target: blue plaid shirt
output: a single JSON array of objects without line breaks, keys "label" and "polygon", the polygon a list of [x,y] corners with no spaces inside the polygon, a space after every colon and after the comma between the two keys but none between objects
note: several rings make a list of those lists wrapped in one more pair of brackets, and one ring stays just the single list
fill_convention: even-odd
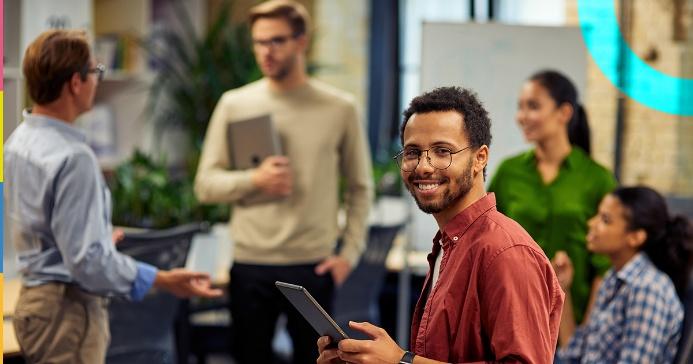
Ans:
[{"label": "blue plaid shirt", "polygon": [[607,272],[598,292],[598,296],[587,323],[577,329],[566,348],[559,351],[558,355],[560,363],[672,363],[676,354],[677,345],[680,338],[684,315],[682,305],[676,293],[674,285],[666,274],[658,270],[644,253],[639,253],[617,272],[612,269]]}]

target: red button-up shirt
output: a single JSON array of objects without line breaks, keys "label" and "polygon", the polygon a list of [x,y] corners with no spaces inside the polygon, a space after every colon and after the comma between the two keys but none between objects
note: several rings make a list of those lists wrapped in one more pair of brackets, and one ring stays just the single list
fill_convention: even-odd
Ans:
[{"label": "red button-up shirt", "polygon": [[[428,257],[430,269],[414,314],[411,333],[411,342],[414,353],[427,358],[453,363],[492,362],[519,363],[552,363],[557,341],[559,325],[564,296],[551,265],[544,253],[521,226],[495,209],[495,196],[491,192],[473,204],[452,219],[434,239],[432,252]],[[439,278],[434,287],[430,287],[435,260],[441,248],[443,252]]]}]

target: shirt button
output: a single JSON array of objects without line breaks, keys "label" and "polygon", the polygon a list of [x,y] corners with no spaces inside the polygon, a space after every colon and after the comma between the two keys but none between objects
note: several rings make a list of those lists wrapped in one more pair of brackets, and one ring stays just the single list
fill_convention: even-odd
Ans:
[{"label": "shirt button", "polygon": [[457,235],[456,237],[455,235],[452,239],[453,241],[457,241],[458,239]]}]

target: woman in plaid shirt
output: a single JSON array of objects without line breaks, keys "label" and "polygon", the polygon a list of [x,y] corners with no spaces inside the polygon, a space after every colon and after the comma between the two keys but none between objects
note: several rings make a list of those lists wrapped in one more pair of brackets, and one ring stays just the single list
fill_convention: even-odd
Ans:
[{"label": "woman in plaid shirt", "polygon": [[[560,349],[557,361],[564,363],[672,363],[675,357],[677,346],[681,333],[684,314],[680,298],[684,292],[693,254],[691,225],[685,217],[670,217],[663,196],[648,187],[626,187],[617,189],[602,200],[597,215],[590,220],[587,246],[590,251],[607,255],[611,259],[613,266],[606,274],[598,292],[596,301],[587,322],[576,330],[574,322],[562,321],[559,336]],[[572,282],[573,271],[572,264],[565,253],[555,255],[553,264],[563,290],[568,293]]]}]

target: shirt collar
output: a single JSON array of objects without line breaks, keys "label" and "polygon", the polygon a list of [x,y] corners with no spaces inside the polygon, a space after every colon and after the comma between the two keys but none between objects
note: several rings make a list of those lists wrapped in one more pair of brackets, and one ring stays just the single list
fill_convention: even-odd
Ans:
[{"label": "shirt collar", "polygon": [[[580,148],[576,146],[572,146],[571,151],[562,163],[562,168],[571,169],[579,165],[579,161],[585,156],[585,152]],[[526,152],[522,155],[522,160],[526,163],[535,166],[536,164],[536,153],[535,149],[531,149]]]},{"label": "shirt collar", "polygon": [[617,272],[615,274],[618,279],[630,284],[638,277],[645,267],[652,264],[646,254],[639,252]]},{"label": "shirt collar", "polygon": [[27,125],[51,128],[56,130],[62,134],[67,135],[81,142],[86,142],[87,138],[84,132],[65,121],[44,115],[37,114],[33,114],[30,109],[25,109],[23,112],[23,118]]},{"label": "shirt collar", "polygon": [[487,194],[459,213],[448,222],[441,232],[440,230],[433,239],[434,245],[440,244],[445,250],[448,245],[455,245],[466,231],[480,216],[493,209],[495,210],[496,202],[494,193],[487,193]]}]

